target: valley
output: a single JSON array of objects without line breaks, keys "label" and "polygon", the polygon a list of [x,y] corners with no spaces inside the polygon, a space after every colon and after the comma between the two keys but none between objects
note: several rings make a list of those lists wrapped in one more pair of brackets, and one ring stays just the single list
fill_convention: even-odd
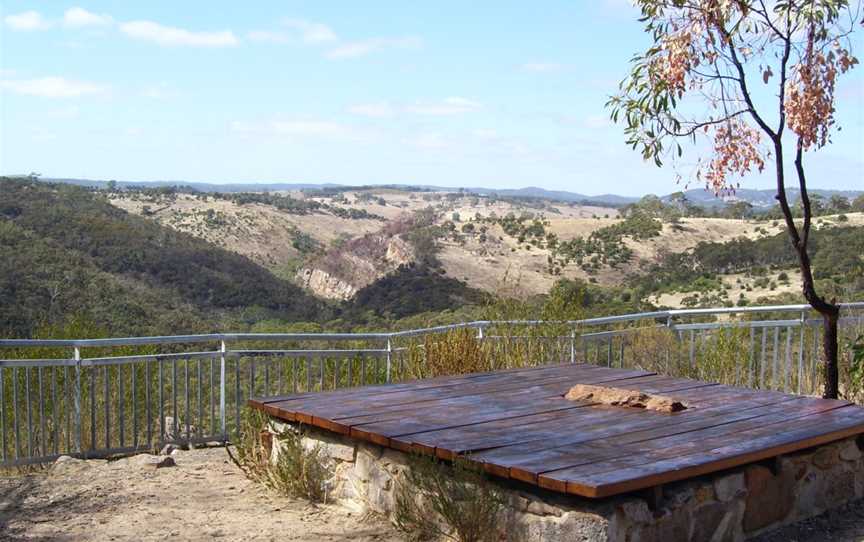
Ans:
[{"label": "valley", "polygon": [[[780,220],[768,213],[741,213],[740,204],[712,210],[649,196],[625,205],[597,205],[553,199],[399,187],[331,187],[263,192],[202,192],[193,187],[95,188],[23,178],[4,178],[0,182],[0,249],[3,253],[0,288],[0,324],[8,336],[82,334],[162,334],[181,327],[191,333],[224,330],[277,331],[291,329],[395,329],[482,318],[524,318],[550,311],[558,318],[676,308],[800,302],[797,266]],[[813,271],[823,291],[852,302],[864,295],[864,213],[851,207],[840,213],[828,208],[814,221]],[[835,245],[847,246],[845,251],[828,250]]]}]

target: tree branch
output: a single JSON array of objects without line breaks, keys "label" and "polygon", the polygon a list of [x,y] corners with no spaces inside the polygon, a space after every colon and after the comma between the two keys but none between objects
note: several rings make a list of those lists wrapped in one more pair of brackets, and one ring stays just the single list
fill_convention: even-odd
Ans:
[{"label": "tree branch", "polygon": [[684,131],[676,131],[669,128],[663,123],[662,119],[657,118],[661,128],[667,134],[674,137],[690,137],[700,129],[709,126],[723,123],[743,114],[749,113],[749,109],[743,109],[727,115],[719,119],[701,122],[694,122],[692,127]]}]

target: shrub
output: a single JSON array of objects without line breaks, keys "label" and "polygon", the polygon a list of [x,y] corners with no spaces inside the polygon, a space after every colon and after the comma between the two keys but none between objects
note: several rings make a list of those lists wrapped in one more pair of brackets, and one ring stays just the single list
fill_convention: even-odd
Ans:
[{"label": "shrub", "polygon": [[244,413],[244,417],[235,446],[237,456],[232,455],[228,447],[229,456],[248,478],[280,494],[297,498],[304,498],[314,502],[322,502],[326,499],[325,484],[330,477],[324,454],[320,446],[309,449],[302,444],[303,434],[301,430],[296,431],[289,429],[275,435],[279,442],[279,446],[275,462],[271,458],[271,444],[265,436],[268,428],[269,417],[261,411],[248,409]]},{"label": "shrub", "polygon": [[849,383],[842,395],[847,399],[861,403],[864,398],[864,333],[848,342],[847,355],[849,362],[847,366],[848,376],[844,380]]},{"label": "shrub", "polygon": [[409,462],[409,466],[396,488],[394,518],[396,528],[405,533],[409,540],[432,540],[438,538],[445,538],[461,542],[490,542],[502,539],[500,517],[504,503],[503,496],[488,479],[483,471],[464,460],[457,460],[451,465],[444,464],[432,458],[424,457],[414,457]]}]

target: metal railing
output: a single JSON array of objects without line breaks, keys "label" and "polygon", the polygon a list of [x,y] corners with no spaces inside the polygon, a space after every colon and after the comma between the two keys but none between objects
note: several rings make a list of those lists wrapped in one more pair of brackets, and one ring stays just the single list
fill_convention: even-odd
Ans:
[{"label": "metal railing", "polygon": [[[706,379],[737,385],[807,394],[820,393],[820,332],[822,321],[807,305],[672,310],[594,318],[570,322],[516,321],[481,321],[388,333],[239,333],[156,337],[65,340],[0,339],[0,461],[0,467],[52,461],[61,455],[93,457],[155,449],[169,443],[227,442],[241,424],[244,404],[249,397],[324,391],[337,388],[385,383],[426,376],[425,367],[435,362],[431,349],[449,334],[460,333],[475,344],[490,369],[564,362],[585,362],[618,367],[637,367],[672,375]],[[864,331],[864,303],[842,304],[840,327],[848,337]]]}]

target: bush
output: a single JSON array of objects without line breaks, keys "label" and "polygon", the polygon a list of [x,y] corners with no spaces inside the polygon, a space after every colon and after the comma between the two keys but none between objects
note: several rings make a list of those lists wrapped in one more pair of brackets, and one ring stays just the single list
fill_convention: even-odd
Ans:
[{"label": "bush", "polygon": [[489,542],[501,540],[503,534],[499,520],[504,504],[504,498],[481,469],[463,460],[457,460],[451,465],[444,464],[432,458],[424,457],[413,457],[409,462],[409,467],[396,487],[394,518],[396,528],[405,533],[409,540],[429,540],[445,538],[460,542]]},{"label": "bush", "polygon": [[244,419],[235,446],[237,457],[233,456],[228,448],[230,458],[244,473],[250,479],[261,484],[278,493],[291,497],[308,499],[313,502],[323,502],[326,497],[325,483],[330,477],[326,459],[320,445],[310,449],[302,445],[303,434],[301,430],[296,431],[289,429],[276,435],[279,442],[279,446],[275,462],[271,460],[271,446],[264,436],[268,429],[269,417],[261,411],[248,409],[244,413]]},{"label": "bush", "polygon": [[843,394],[844,398],[861,403],[864,399],[864,334],[862,334],[849,341],[847,350],[849,359],[848,368],[848,376],[843,380],[849,383]]}]

